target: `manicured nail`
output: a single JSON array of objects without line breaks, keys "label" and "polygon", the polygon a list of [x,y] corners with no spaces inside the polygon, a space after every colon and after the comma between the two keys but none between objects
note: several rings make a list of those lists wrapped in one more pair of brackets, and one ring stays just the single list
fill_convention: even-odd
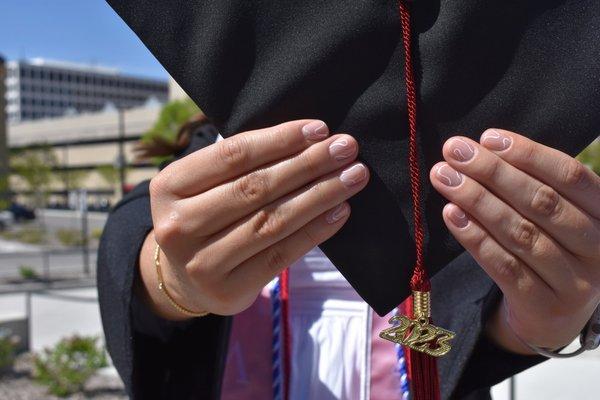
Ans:
[{"label": "manicured nail", "polygon": [[350,141],[346,138],[339,138],[329,145],[329,150],[330,154],[336,161],[341,161],[350,157],[355,154],[355,146],[351,145]]},{"label": "manicured nail", "polygon": [[452,223],[454,225],[459,228],[463,228],[467,226],[469,222],[469,220],[465,212],[457,206],[451,204],[448,214],[448,218]]},{"label": "manicured nail", "polygon": [[464,140],[459,138],[453,138],[450,142],[450,153],[451,157],[458,161],[464,162],[469,160],[473,158],[474,154],[474,148],[471,144]]},{"label": "manicured nail", "polygon": [[321,140],[325,138],[329,135],[329,130],[326,124],[322,121],[313,121],[302,127],[302,131],[304,135],[307,140]]},{"label": "manicured nail", "polygon": [[448,186],[454,187],[459,185],[462,181],[462,174],[461,174],[447,164],[443,164],[438,167],[435,174],[439,181]]},{"label": "manicured nail", "polygon": [[337,222],[349,214],[349,207],[346,203],[342,203],[336,207],[327,214],[326,219],[327,223],[332,224],[336,223]]},{"label": "manicured nail", "polygon": [[364,180],[367,176],[367,172],[366,167],[362,164],[356,164],[344,170],[340,175],[340,179],[345,186],[349,187],[354,185]]},{"label": "manicured nail", "polygon": [[512,143],[512,138],[504,134],[497,130],[493,129],[487,129],[481,137],[481,144],[488,148],[492,150],[499,151],[505,150],[509,148]]}]

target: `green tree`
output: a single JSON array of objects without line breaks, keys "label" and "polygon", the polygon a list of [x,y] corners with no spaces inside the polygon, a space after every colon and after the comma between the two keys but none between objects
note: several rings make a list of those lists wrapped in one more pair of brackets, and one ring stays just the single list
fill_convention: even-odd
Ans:
[{"label": "green tree", "polygon": [[[154,126],[148,131],[143,134],[140,140],[143,143],[159,143],[174,144],[176,140],[178,132],[182,125],[189,121],[192,117],[200,113],[200,109],[191,99],[187,98],[182,100],[174,100],[164,105]],[[169,157],[156,157],[151,161],[157,165]]]},{"label": "green tree", "polygon": [[585,149],[581,152],[577,158],[584,164],[591,168],[596,174],[600,175],[600,139],[598,139],[593,142]]},{"label": "green tree", "polygon": [[84,170],[75,170],[71,169],[69,170],[65,169],[65,170],[56,171],[54,177],[62,186],[66,191],[78,189],[82,188],[85,180],[89,175],[89,172]]},{"label": "green tree", "polygon": [[57,164],[57,159],[51,147],[47,145],[38,148],[22,150],[12,155],[10,159],[10,166],[13,173],[20,177],[25,184],[26,188],[33,194],[33,199],[35,207],[43,207],[51,187],[53,176],[53,169]]},{"label": "green tree", "polygon": [[118,169],[114,166],[109,164],[99,165],[101,166],[96,167],[95,171],[101,178],[104,182],[112,188],[119,182],[119,173]]},{"label": "green tree", "polygon": [[164,105],[157,120],[152,128],[143,135],[141,139],[143,141],[151,140],[155,138],[159,138],[171,143],[175,141],[179,128],[192,117],[200,112],[199,108],[191,99],[187,98],[187,99],[171,101]]}]

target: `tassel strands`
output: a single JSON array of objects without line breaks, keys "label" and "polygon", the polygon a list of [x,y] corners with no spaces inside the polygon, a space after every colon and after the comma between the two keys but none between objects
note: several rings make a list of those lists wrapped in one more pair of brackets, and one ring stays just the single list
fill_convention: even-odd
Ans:
[{"label": "tassel strands", "polygon": [[399,13],[402,31],[402,40],[405,62],[404,70],[409,134],[409,146],[408,159],[412,201],[415,250],[415,263],[410,283],[413,296],[403,303],[405,315],[397,315],[391,318],[390,322],[393,326],[382,331],[379,336],[405,347],[411,395],[411,400],[440,400],[440,394],[436,357],[446,354],[450,349],[449,341],[454,337],[454,333],[431,324],[430,301],[431,286],[424,263],[424,228],[421,204],[421,186],[418,156],[417,131],[417,98],[412,59],[411,26],[410,12],[405,0],[399,0]]}]

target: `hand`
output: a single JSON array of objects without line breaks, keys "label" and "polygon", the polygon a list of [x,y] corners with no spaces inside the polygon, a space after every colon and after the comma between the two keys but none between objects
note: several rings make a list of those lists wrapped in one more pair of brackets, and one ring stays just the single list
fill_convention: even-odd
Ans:
[{"label": "hand", "polygon": [[150,192],[154,231],[147,238],[140,255],[142,289],[148,302],[159,315],[172,319],[183,319],[165,300],[164,295],[157,290],[155,269],[153,263],[154,240],[160,244],[162,269],[166,286],[178,303],[189,309],[225,315],[235,314],[250,306],[265,285],[275,276],[310,250],[336,233],[348,219],[350,208],[346,200],[366,186],[369,176],[367,168],[361,163],[354,162],[358,152],[357,142],[349,135],[330,136],[327,126],[321,121],[302,120],[290,122],[262,130],[244,132],[205,148],[170,164],[151,181]]},{"label": "hand", "polygon": [[556,349],[567,345],[579,334],[600,301],[600,178],[576,160],[565,154],[508,131],[489,129],[481,137],[480,144],[465,137],[455,137],[448,140],[442,149],[445,161],[437,164],[431,169],[430,178],[434,188],[451,202],[443,209],[443,218],[450,231],[502,290],[504,299],[496,314],[488,324],[488,335],[500,345],[512,351],[526,354],[532,351],[517,339],[515,333],[527,343],[541,347]]}]

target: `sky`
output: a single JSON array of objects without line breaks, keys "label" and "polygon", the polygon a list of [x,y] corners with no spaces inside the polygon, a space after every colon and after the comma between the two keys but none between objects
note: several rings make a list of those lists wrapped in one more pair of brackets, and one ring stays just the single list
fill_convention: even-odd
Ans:
[{"label": "sky", "polygon": [[123,72],[157,78],[167,78],[167,73],[136,36],[109,6],[104,0],[0,0],[0,55],[9,60],[24,58],[42,58],[115,67]]}]

